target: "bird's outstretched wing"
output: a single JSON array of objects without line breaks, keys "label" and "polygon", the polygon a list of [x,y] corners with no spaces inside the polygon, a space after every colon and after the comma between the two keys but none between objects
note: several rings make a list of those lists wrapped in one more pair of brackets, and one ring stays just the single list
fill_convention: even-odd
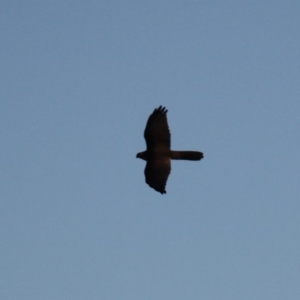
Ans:
[{"label": "bird's outstretched wing", "polygon": [[171,139],[167,119],[167,114],[168,110],[164,107],[160,106],[153,111],[153,113],[149,116],[144,133],[144,137],[146,141],[147,151],[150,151],[154,149],[161,148],[164,150],[170,150]]},{"label": "bird's outstretched wing", "polygon": [[170,159],[166,158],[161,158],[159,159],[153,158],[147,161],[144,173],[145,173],[145,179],[147,184],[154,189],[162,194],[166,194],[165,186],[166,188],[166,183],[171,170],[171,163]]}]

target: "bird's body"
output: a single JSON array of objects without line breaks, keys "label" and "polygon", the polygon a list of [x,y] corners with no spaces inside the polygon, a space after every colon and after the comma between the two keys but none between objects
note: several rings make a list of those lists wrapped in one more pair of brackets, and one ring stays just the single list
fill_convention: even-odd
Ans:
[{"label": "bird's body", "polygon": [[144,137],[146,141],[147,148],[144,152],[140,152],[135,156],[142,159],[147,162],[144,173],[145,175],[146,183],[151,187],[162,194],[166,193],[165,186],[171,170],[171,159],[190,160],[196,161],[203,158],[203,153],[196,151],[175,151],[171,150],[171,146],[170,133],[167,121],[167,111],[165,107],[160,106],[149,116],[144,133]]}]

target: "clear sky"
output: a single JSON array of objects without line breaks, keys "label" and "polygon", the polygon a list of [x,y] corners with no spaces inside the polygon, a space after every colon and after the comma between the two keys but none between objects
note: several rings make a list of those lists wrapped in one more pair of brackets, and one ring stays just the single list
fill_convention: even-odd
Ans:
[{"label": "clear sky", "polygon": [[[198,299],[213,300],[300,300],[300,134],[300,1],[180,1],[176,0],[142,1],[68,1],[26,1],[2,0],[0,7],[1,60],[0,119],[1,133],[0,172],[0,298],[7,300],[147,299],[164,300]],[[173,148],[177,150],[198,150],[204,152],[204,159],[199,162],[174,161],[167,185],[167,195],[161,195],[146,185],[143,173],[145,162],[135,157],[136,153],[145,149],[143,131],[149,114],[160,105],[167,106]]]}]

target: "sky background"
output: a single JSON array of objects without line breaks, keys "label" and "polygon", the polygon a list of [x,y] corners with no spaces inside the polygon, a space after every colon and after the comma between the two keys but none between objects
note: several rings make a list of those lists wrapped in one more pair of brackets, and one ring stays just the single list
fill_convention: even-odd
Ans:
[{"label": "sky background", "polygon": [[[1,145],[0,163],[0,298],[7,300],[148,299],[265,300],[300,299],[300,161],[300,1],[180,1],[176,0],[150,1],[31,1],[2,0],[0,4],[1,63],[0,118]],[[173,148],[179,150],[198,150],[204,152],[204,159],[199,162],[174,161],[167,185],[167,195],[161,195],[145,184],[143,171],[146,162],[135,158],[136,153],[145,149],[143,131],[149,114],[160,105],[167,106]]]}]

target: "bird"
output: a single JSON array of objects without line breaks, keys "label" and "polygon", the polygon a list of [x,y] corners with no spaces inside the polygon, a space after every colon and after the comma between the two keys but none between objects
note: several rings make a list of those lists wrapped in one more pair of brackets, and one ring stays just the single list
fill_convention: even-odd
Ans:
[{"label": "bird", "polygon": [[144,136],[146,143],[146,150],[142,152],[137,153],[135,157],[146,161],[146,165],[144,170],[145,180],[150,187],[162,194],[166,194],[166,185],[171,169],[171,160],[184,160],[199,161],[204,157],[203,153],[198,151],[177,151],[171,150],[171,136],[167,119],[167,114],[168,110],[164,106],[160,106],[154,110],[148,118],[144,132]]}]

